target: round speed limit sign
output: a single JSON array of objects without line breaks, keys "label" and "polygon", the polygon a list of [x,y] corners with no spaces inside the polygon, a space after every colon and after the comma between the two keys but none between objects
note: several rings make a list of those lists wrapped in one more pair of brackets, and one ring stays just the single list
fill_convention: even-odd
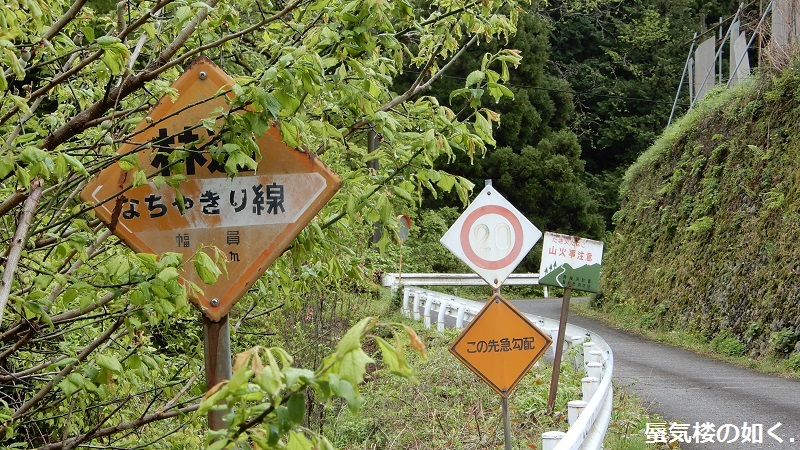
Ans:
[{"label": "round speed limit sign", "polygon": [[510,265],[521,253],[523,241],[523,235],[522,226],[519,220],[510,210],[498,205],[490,205],[481,207],[471,213],[465,220],[460,233],[460,243],[465,255],[469,261],[484,269],[494,270]]},{"label": "round speed limit sign", "polygon": [[487,186],[470,205],[443,237],[440,242],[493,287],[498,288],[543,234],[491,186]]}]

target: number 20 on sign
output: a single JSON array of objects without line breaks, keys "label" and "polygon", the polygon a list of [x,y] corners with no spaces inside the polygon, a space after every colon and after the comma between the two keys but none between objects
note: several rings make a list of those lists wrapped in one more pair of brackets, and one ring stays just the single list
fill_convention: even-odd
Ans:
[{"label": "number 20 on sign", "polygon": [[543,234],[509,202],[491,186],[487,185],[439,241],[494,288],[498,288]]}]

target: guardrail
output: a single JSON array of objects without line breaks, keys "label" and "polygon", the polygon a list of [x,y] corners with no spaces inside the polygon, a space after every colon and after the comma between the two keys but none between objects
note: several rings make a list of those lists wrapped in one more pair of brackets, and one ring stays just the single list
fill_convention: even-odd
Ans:
[{"label": "guardrail", "polygon": [[[382,286],[391,288],[393,294],[396,290],[399,285],[407,286],[482,286],[487,284],[476,274],[428,273],[385,273],[382,278]],[[539,281],[539,273],[529,273],[527,274],[510,274],[503,284],[504,286],[533,285],[538,285]],[[547,286],[543,286],[545,299],[549,296],[549,291]]]},{"label": "guardrail", "polygon": [[[582,379],[582,399],[568,402],[568,418],[570,426],[567,432],[551,431],[542,434],[542,450],[600,450],[602,445],[611,416],[613,395],[612,378],[613,368],[613,354],[608,344],[598,335],[588,330],[567,323],[565,344],[579,348],[573,361],[578,367],[584,366],[587,376]],[[436,325],[439,330],[445,329],[447,316],[455,318],[455,326],[460,329],[477,314],[483,306],[482,303],[411,286],[404,287],[401,310],[404,315],[422,321],[426,327],[432,327],[434,314],[436,318]],[[555,341],[560,321],[531,314],[525,315]],[[555,346],[551,346],[546,356],[550,360],[554,359]]]}]

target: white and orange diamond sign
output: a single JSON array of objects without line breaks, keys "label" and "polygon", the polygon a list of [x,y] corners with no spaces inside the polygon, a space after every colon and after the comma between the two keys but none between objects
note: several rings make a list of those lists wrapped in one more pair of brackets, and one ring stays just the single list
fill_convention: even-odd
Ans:
[{"label": "white and orange diamond sign", "polygon": [[[341,185],[341,179],[313,155],[289,148],[283,142],[278,131],[272,126],[269,131],[254,139],[262,154],[256,171],[242,172],[232,179],[208,153],[187,148],[188,155],[184,161],[187,179],[180,183],[179,190],[183,197],[182,206],[173,188],[165,184],[157,188],[153,181],[129,190],[135,170],[123,170],[117,162],[104,170],[80,193],[83,201],[97,203],[96,214],[122,240],[135,251],[158,254],[169,252],[182,253],[185,262],[203,246],[216,246],[226,254],[229,278],[220,277],[214,285],[204,284],[189,264],[180,276],[197,284],[204,292],[191,299],[210,320],[217,321],[223,317],[331,198]],[[214,110],[230,110],[225,95],[218,95],[235,82],[208,59],[200,58],[172,85],[180,96],[174,101],[166,95],[136,128],[133,139],[120,147],[118,154],[125,155],[151,143],[150,148],[138,151],[138,164],[148,175],[161,173],[168,175],[168,155],[175,149],[199,139],[207,142],[212,138],[204,127],[198,127]]]},{"label": "white and orange diamond sign", "polygon": [[543,234],[507,200],[491,186],[486,186],[439,241],[480,276],[491,286],[496,289],[500,287]]}]

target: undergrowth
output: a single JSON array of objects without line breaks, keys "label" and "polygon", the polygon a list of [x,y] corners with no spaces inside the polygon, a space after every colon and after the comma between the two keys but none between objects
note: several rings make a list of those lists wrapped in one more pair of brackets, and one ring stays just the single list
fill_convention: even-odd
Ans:
[{"label": "undergrowth", "polygon": [[[343,404],[335,405],[327,412],[324,430],[338,448],[345,450],[368,449],[503,449],[504,441],[500,397],[448,352],[448,348],[460,331],[449,329],[443,332],[423,328],[420,322],[405,321],[418,332],[428,348],[428,358],[423,360],[415,354],[408,357],[417,374],[419,385],[413,385],[382,371],[373,372],[363,388],[364,407],[356,416]],[[547,414],[546,410],[552,366],[543,359],[523,378],[508,400],[514,450],[541,449],[541,434],[546,431],[567,431],[567,401],[581,398],[581,378],[586,375],[566,362],[562,365],[558,394],[553,414]],[[653,420],[635,398],[621,391],[616,393],[613,416],[606,440],[606,448],[621,450],[647,449],[659,448],[645,442],[643,431],[647,422]],[[393,316],[392,320],[405,320]]]}]

